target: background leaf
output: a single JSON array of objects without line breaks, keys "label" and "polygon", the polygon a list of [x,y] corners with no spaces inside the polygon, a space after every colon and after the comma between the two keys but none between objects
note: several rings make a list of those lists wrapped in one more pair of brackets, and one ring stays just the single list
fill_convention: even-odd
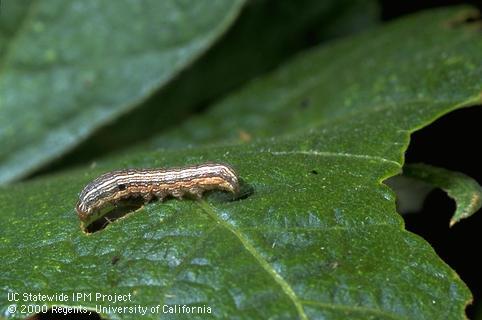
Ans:
[{"label": "background leaf", "polygon": [[[213,307],[212,318],[248,318],[411,319],[464,318],[464,309],[471,297],[465,285],[423,239],[404,230],[403,221],[396,211],[393,193],[381,181],[400,172],[410,133],[454,109],[480,102],[482,38],[479,30],[463,25],[454,28],[450,22],[471,10],[461,8],[441,10],[404,19],[364,35],[304,54],[271,75],[260,79],[181,128],[159,137],[150,145],[177,147],[131,152],[109,159],[90,169],[82,169],[0,189],[0,203],[5,203],[3,216],[9,228],[0,229],[0,253],[7,262],[0,267],[0,283],[6,283],[4,291],[74,292],[133,293],[133,303],[148,306],[166,303]],[[218,160],[232,164],[254,192],[245,199],[230,201],[220,193],[211,193],[205,201],[171,201],[150,204],[103,230],[88,236],[82,233],[72,208],[83,185],[102,172],[116,168],[184,165]],[[5,315],[8,304],[3,294],[0,298],[0,310]],[[111,313],[109,318],[137,318]],[[198,146],[183,149],[187,143]]]},{"label": "background leaf", "polygon": [[101,2],[92,0],[70,1],[49,0],[45,1],[2,1],[0,51],[1,55],[0,88],[0,182],[6,182],[24,176],[77,144],[94,130],[133,108],[170,80],[204,51],[228,28],[237,15],[244,1],[240,0],[232,1],[217,0],[213,1],[131,1]]},{"label": "background leaf", "polygon": [[[390,116],[412,110],[415,116],[423,117],[424,109],[471,100],[471,105],[480,102],[480,81],[481,67],[478,61],[477,25],[455,23],[473,15],[473,10],[462,10],[460,14],[438,19],[439,23],[427,23],[422,19],[390,24],[385,32],[369,32],[350,41],[342,41],[328,50],[321,51],[317,50],[300,55],[290,68],[283,68],[269,77],[256,82],[235,96],[229,97],[204,114],[152,139],[147,148],[164,147],[178,147],[208,143],[244,143],[240,133],[245,132],[254,140],[288,133],[316,125],[323,126],[325,132],[330,126],[366,141],[362,143],[355,139],[352,147],[358,149],[356,153],[364,153],[367,144],[379,142],[385,144],[386,135],[377,136],[379,127],[364,128],[363,119],[377,115],[386,110]],[[393,149],[398,150],[399,146],[389,143],[380,152],[381,157]],[[361,121],[354,131],[349,127],[342,129],[345,121]],[[324,136],[327,140],[339,139],[344,145],[347,138],[343,135]],[[391,134],[408,137],[405,132],[399,131]],[[396,158],[390,159],[399,161],[402,154],[395,152]],[[397,43],[396,39],[405,39],[403,45]],[[381,117],[379,126],[386,126]],[[434,15],[443,15],[443,11],[439,10]]]},{"label": "background leaf", "polygon": [[[425,182],[408,177],[401,174],[387,179],[384,183],[390,187],[396,193],[397,197],[396,203],[397,205],[397,211],[402,215],[417,213],[422,211],[425,201],[430,192],[434,190],[434,186]],[[404,168],[408,165],[405,163]]]},{"label": "background leaf", "polygon": [[51,165],[45,171],[50,171],[90,161],[146,140],[175,127],[192,114],[194,109],[197,114],[213,101],[222,97],[238,86],[272,69],[300,50],[334,37],[357,32],[374,26],[379,20],[378,5],[377,1],[343,0],[320,1],[316,0],[302,0],[294,2],[290,0],[260,0],[249,2],[232,29],[204,55],[169,84],[133,112],[129,112],[110,124],[102,128],[72,152]]},{"label": "background leaf", "polygon": [[480,209],[482,205],[482,187],[473,179],[464,174],[424,164],[411,164],[404,166],[403,173],[404,176],[423,181],[444,190],[450,197],[456,201],[457,208],[450,222],[450,227],[462,219],[469,217]]}]

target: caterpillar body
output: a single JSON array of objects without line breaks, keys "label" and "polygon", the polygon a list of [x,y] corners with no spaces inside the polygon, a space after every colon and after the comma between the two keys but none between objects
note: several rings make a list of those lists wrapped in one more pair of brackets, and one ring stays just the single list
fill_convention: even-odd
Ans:
[{"label": "caterpillar body", "polygon": [[76,210],[80,220],[84,222],[91,220],[96,213],[108,204],[114,204],[119,201],[131,197],[142,197],[146,202],[156,197],[161,200],[169,196],[177,198],[189,197],[200,198],[205,191],[212,190],[221,190],[230,192],[235,194],[239,192],[239,180],[235,171],[229,165],[216,163],[209,163],[200,165],[180,168],[160,169],[127,169],[108,172],[100,176],[85,186],[79,196],[79,200],[76,206]]}]

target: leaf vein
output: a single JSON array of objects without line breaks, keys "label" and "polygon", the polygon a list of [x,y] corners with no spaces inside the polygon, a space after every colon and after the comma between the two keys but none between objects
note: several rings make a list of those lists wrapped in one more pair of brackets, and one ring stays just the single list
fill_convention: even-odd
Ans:
[{"label": "leaf vein", "polygon": [[336,157],[342,157],[359,159],[372,160],[380,162],[390,163],[395,165],[400,168],[403,165],[396,161],[387,159],[382,157],[376,156],[357,154],[346,153],[342,152],[319,151],[313,150],[308,150],[306,151],[298,150],[296,151],[268,151],[273,155],[279,156],[296,154],[311,155],[315,156]]},{"label": "leaf vein", "polygon": [[243,234],[242,234],[231,225],[227,222],[219,217],[213,210],[205,201],[201,201],[200,204],[202,208],[214,221],[218,223],[236,236],[241,243],[244,247],[255,259],[260,265],[273,279],[282,289],[283,291],[293,303],[297,311],[300,319],[307,320],[309,319],[304,311],[303,306],[300,300],[296,294],[293,289],[286,281],[266,260],[256,249]]}]

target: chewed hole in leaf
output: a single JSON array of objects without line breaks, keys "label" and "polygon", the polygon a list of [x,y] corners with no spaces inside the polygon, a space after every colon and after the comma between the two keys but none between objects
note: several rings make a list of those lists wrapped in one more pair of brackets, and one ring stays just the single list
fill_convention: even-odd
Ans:
[{"label": "chewed hole in leaf", "polygon": [[82,226],[83,230],[87,233],[93,233],[105,229],[109,224],[134,212],[141,208],[145,202],[142,197],[136,197],[123,200],[118,202],[115,206],[107,208],[107,210],[103,210],[98,216],[98,218]]}]

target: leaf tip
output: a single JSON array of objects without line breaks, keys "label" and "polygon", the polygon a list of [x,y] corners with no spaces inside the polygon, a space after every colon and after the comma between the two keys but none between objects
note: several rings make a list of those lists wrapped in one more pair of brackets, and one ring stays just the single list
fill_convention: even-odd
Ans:
[{"label": "leaf tip", "polygon": [[460,219],[452,218],[449,223],[449,226],[450,228],[454,226],[459,220]]}]

